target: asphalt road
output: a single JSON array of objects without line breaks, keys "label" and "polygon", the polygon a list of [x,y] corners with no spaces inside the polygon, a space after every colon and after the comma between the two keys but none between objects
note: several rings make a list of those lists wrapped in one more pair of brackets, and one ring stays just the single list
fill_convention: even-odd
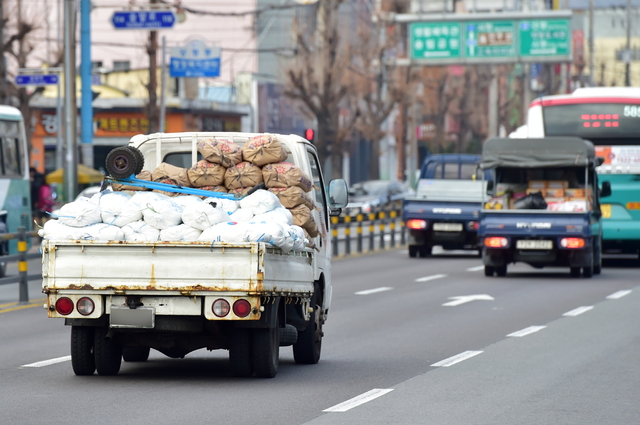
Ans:
[{"label": "asphalt road", "polygon": [[131,423],[260,424],[545,424],[633,424],[640,418],[640,292],[637,263],[631,260],[606,260],[602,275],[589,279],[569,277],[568,269],[535,270],[525,265],[511,266],[506,278],[484,278],[480,260],[472,254],[440,252],[428,259],[409,259],[405,249],[389,251],[333,261],[334,294],[319,365],[295,365],[290,347],[282,347],[279,374],[273,379],[237,379],[229,374],[227,352],[199,350],[178,361],[154,352],[147,363],[124,363],[118,377],[75,377],[68,362],[70,329],[59,320],[47,319],[41,306],[42,293],[29,291],[34,307],[7,302],[13,289],[17,301],[17,285],[0,286],[0,423],[97,424]]}]

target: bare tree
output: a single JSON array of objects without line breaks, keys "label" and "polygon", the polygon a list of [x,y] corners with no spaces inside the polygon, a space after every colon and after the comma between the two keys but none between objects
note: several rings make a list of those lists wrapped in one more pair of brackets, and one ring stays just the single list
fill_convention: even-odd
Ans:
[{"label": "bare tree", "polygon": [[346,0],[323,0],[319,5],[318,13],[316,18],[317,28],[313,30],[299,22],[295,34],[295,58],[285,65],[285,96],[302,101],[317,121],[316,145],[322,162],[330,158],[333,177],[340,177],[342,160],[343,144],[353,131],[352,125],[358,115],[358,111],[353,111],[345,117],[340,116],[341,106],[344,106],[354,83],[349,67],[352,61],[352,52],[348,44],[342,40],[339,22],[339,8]]}]

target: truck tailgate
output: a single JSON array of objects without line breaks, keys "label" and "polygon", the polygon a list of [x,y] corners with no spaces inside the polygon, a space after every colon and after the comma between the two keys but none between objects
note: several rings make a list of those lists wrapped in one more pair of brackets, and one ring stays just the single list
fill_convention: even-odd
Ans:
[{"label": "truck tailgate", "polygon": [[114,293],[122,291],[177,291],[183,294],[187,292],[195,294],[212,291],[229,292],[239,291],[254,294],[309,293],[313,288],[312,252],[293,252],[286,254],[263,243],[234,244],[197,242],[160,242],[146,243],[79,241],[46,241],[43,245],[43,287],[52,290],[96,290],[102,293]]}]

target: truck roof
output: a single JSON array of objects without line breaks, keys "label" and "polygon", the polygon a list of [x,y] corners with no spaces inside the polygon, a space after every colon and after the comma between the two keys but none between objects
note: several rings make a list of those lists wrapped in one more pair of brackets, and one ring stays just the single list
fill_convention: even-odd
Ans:
[{"label": "truck roof", "polygon": [[435,154],[427,156],[424,160],[424,163],[431,162],[454,163],[476,163],[480,161],[481,157],[480,155],[470,154]]},{"label": "truck roof", "polygon": [[597,166],[600,162],[596,158],[594,146],[590,141],[575,137],[550,137],[539,139],[528,138],[524,139],[510,138],[490,138],[483,144],[482,160],[480,164],[481,168],[486,169],[500,167],[527,168],[556,167]]}]

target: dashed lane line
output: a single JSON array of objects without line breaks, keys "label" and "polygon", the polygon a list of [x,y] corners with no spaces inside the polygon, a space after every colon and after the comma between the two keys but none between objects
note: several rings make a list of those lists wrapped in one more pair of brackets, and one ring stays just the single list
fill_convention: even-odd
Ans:
[{"label": "dashed lane line", "polygon": [[459,354],[431,365],[433,367],[449,367],[453,365],[468,359],[482,353],[484,351],[466,351]]},{"label": "dashed lane line", "polygon": [[62,356],[64,357],[60,357],[42,361],[29,364],[23,365],[20,367],[27,368],[37,368],[51,365],[64,362],[69,361],[71,360],[71,356]]},{"label": "dashed lane line", "polygon": [[564,313],[563,316],[574,317],[584,313],[594,308],[593,306],[583,306],[578,308],[577,308],[568,312]]},{"label": "dashed lane line", "polygon": [[386,394],[394,390],[392,389],[374,389],[367,392],[346,401],[324,410],[322,412],[345,412],[353,408],[373,400]]},{"label": "dashed lane line", "polygon": [[547,327],[545,326],[531,326],[522,330],[506,335],[508,337],[523,337],[539,331]]},{"label": "dashed lane line", "polygon": [[483,265],[479,266],[472,267],[467,269],[467,271],[472,272],[477,271],[484,270],[485,266]]},{"label": "dashed lane line", "polygon": [[377,288],[366,290],[355,292],[356,295],[368,295],[372,294],[386,291],[393,290],[393,288],[391,287],[380,287],[378,288]]},{"label": "dashed lane line", "polygon": [[606,297],[606,299],[612,300],[619,299],[631,293],[633,291],[631,290],[620,290]]},{"label": "dashed lane line", "polygon": [[415,278],[415,282],[425,282],[442,278],[447,277],[447,275],[445,274],[437,274],[435,275],[434,275],[423,277],[416,279]]}]

